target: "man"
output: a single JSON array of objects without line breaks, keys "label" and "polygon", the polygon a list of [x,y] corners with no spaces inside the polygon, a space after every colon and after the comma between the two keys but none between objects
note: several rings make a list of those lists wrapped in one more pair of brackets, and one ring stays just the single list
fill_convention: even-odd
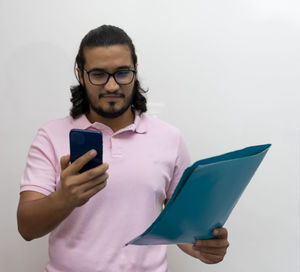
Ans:
[{"label": "man", "polygon": [[[68,117],[46,123],[39,131],[29,151],[27,163],[21,182],[21,190],[18,211],[18,223],[19,231],[25,240],[31,240],[50,233],[49,240],[49,262],[46,268],[48,272],[88,271],[167,271],[166,246],[137,246],[131,245],[124,247],[125,243],[141,233],[154,221],[172,194],[184,170],[190,163],[188,151],[179,131],[166,123],[146,115],[146,100],[137,77],[137,59],[132,41],[124,31],[117,27],[104,25],[89,32],[82,40],[76,60],[79,85],[71,88],[73,106]],[[103,158],[106,163],[80,174],[79,169],[96,155],[94,149],[70,164],[68,133],[72,128],[99,130],[103,133]],[[226,229],[221,228],[214,231],[218,239],[197,241],[193,244],[178,245],[184,252],[209,264],[218,263],[223,259],[228,245]]]}]

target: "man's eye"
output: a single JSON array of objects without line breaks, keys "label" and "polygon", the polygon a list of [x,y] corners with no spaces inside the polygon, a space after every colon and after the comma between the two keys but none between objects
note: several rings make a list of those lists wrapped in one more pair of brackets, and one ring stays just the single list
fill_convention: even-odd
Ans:
[{"label": "man's eye", "polygon": [[125,77],[129,75],[130,71],[125,70],[123,71],[118,71],[117,74],[118,77]]},{"label": "man's eye", "polygon": [[93,77],[97,78],[106,77],[107,76],[106,73],[95,72],[91,74],[92,76]]}]

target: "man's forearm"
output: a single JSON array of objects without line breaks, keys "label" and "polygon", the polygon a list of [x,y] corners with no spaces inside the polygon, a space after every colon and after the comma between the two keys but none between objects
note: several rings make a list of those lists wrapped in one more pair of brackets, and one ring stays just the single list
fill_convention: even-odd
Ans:
[{"label": "man's forearm", "polygon": [[57,191],[46,197],[33,200],[24,201],[19,204],[17,215],[18,221],[18,228],[20,233],[25,240],[29,241],[36,238],[44,236],[50,232],[60,223],[72,212],[73,208],[66,206],[63,201],[60,200],[58,191]]}]

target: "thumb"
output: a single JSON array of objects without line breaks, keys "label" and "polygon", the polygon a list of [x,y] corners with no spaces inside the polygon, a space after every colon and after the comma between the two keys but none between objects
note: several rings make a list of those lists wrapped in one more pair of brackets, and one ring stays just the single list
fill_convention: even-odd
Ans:
[{"label": "thumb", "polygon": [[69,164],[70,160],[70,155],[68,154],[69,155],[62,156],[60,160],[61,170],[63,170],[67,168]]}]

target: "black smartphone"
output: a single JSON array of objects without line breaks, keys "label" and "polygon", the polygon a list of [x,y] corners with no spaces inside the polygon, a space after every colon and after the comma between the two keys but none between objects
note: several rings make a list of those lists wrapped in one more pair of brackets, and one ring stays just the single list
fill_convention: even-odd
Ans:
[{"label": "black smartphone", "polygon": [[71,163],[92,149],[95,149],[97,152],[97,156],[95,157],[80,169],[79,174],[90,169],[98,166],[103,163],[103,144],[102,133],[98,131],[85,130],[79,129],[72,129],[69,134],[70,146],[70,159]]}]

